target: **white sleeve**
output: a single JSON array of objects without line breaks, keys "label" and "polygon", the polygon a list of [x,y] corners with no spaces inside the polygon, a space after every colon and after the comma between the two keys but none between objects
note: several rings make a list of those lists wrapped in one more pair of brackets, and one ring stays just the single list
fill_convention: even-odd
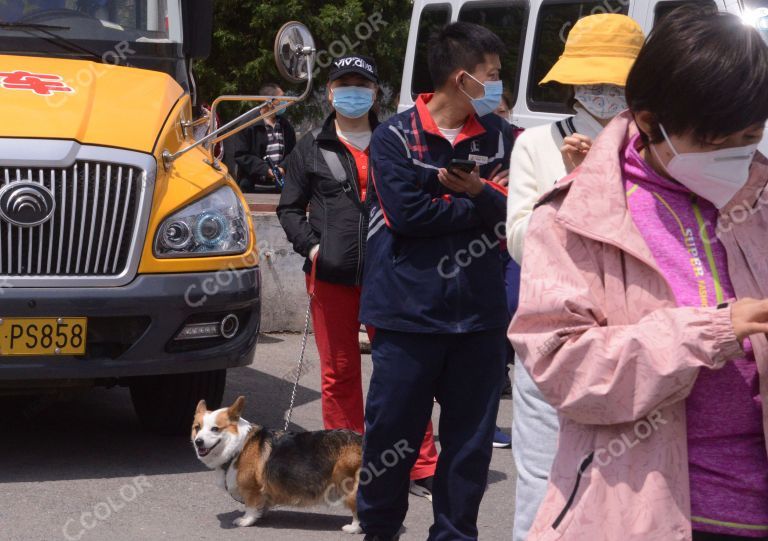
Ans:
[{"label": "white sleeve", "polygon": [[533,153],[535,142],[532,137],[533,133],[523,132],[515,143],[511,157],[507,205],[507,222],[506,226],[508,249],[513,259],[520,264],[522,260],[524,238],[534,206],[540,196],[535,170],[534,157]]}]

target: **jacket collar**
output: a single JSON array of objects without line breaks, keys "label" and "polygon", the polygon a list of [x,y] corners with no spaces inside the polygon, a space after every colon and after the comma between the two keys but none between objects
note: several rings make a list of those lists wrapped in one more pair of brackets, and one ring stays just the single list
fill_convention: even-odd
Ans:
[{"label": "jacket collar", "polygon": [[[558,183],[558,187],[569,185],[568,193],[556,215],[556,220],[566,227],[582,234],[614,245],[655,267],[654,258],[642,235],[636,227],[629,210],[623,181],[620,157],[632,138],[639,132],[630,111],[626,111],[614,119],[600,134],[581,166]],[[753,209],[762,196],[768,180],[768,160],[759,154],[753,163],[748,182],[725,208],[721,210],[721,215],[734,215],[738,209],[747,210]]]},{"label": "jacket collar", "polygon": [[[432,94],[420,94],[415,104],[417,113],[422,127],[425,132],[436,136],[445,139],[433,118],[427,106],[434,96],[433,92]],[[486,131],[479,119],[477,115],[474,114],[469,117],[455,141],[454,146],[468,139],[476,137],[485,133]]]},{"label": "jacket collar", "polygon": [[627,198],[624,188],[620,158],[622,151],[638,131],[630,112],[626,111],[618,116],[601,132],[581,165],[557,184],[571,184],[568,192],[555,217],[556,221],[579,234],[613,245],[632,255],[658,271],[653,254],[635,224],[627,206]]},{"label": "jacket collar", "polygon": [[644,260],[653,261],[652,255],[643,238],[635,226],[627,206],[620,161],[621,152],[637,130],[631,115],[627,111],[614,119],[602,132],[595,141],[581,166],[558,184],[570,184],[569,191],[556,215],[556,220],[566,226],[590,237],[616,245],[634,253]]},{"label": "jacket collar", "polygon": [[[335,125],[336,115],[335,111],[328,116],[324,122],[321,130],[317,137],[317,141],[333,141],[340,142],[337,134]],[[372,132],[380,124],[377,116],[373,111],[369,111],[369,120]]]}]

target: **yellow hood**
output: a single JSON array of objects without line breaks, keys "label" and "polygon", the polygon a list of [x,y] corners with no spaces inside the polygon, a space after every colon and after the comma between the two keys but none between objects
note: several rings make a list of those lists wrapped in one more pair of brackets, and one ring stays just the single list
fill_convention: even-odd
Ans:
[{"label": "yellow hood", "polygon": [[115,66],[88,61],[33,57],[0,55],[0,137],[14,137],[72,139],[84,144],[105,145],[151,153],[166,118],[176,102],[184,94],[182,89],[169,75],[148,70]]}]

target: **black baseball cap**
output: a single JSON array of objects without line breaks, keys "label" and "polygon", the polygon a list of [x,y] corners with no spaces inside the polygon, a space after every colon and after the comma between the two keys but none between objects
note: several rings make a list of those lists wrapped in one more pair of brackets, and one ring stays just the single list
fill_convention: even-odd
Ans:
[{"label": "black baseball cap", "polygon": [[375,61],[370,57],[359,55],[346,55],[333,60],[330,67],[329,74],[329,81],[334,81],[345,75],[352,74],[358,74],[375,83],[379,82]]}]

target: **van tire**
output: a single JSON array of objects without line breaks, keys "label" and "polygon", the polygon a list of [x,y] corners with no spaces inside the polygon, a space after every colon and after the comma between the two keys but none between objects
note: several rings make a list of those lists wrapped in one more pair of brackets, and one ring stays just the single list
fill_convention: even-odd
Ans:
[{"label": "van tire", "polygon": [[218,409],[222,402],[226,379],[226,369],[204,372],[137,377],[132,379],[129,385],[133,406],[140,423],[145,430],[164,435],[184,435],[190,433],[196,406],[201,399],[205,400],[209,410]]}]

